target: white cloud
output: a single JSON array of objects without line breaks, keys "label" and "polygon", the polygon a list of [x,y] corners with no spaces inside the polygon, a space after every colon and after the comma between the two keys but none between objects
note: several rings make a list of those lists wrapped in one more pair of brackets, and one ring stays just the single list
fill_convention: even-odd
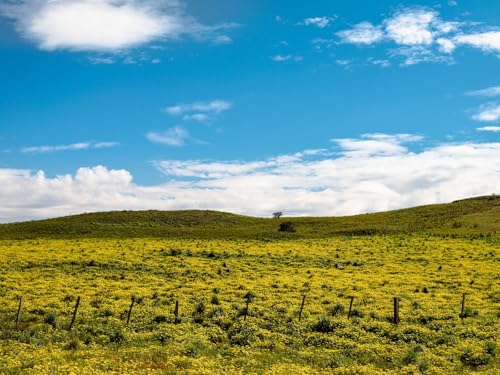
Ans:
[{"label": "white cloud", "polygon": [[376,133],[374,134],[366,134],[362,135],[361,139],[353,139],[349,138],[337,139],[332,139],[332,142],[337,143],[343,151],[341,152],[345,155],[351,157],[365,157],[377,155],[394,155],[406,153],[409,150],[403,145],[406,143],[417,142],[424,139],[420,136],[405,134],[388,135]]},{"label": "white cloud", "polygon": [[[393,58],[402,57],[406,60],[401,65],[406,66],[424,62],[454,63],[452,56],[453,52],[459,47],[468,46],[479,49],[485,52],[500,52],[500,31],[496,28],[491,28],[487,31],[476,31],[481,23],[443,20],[435,9],[420,7],[413,7],[400,9],[377,25],[367,22],[362,22],[347,30],[343,30],[336,33],[342,43],[362,45],[372,45],[383,42],[392,42],[398,48],[392,48],[387,51],[388,56]],[[316,49],[321,47],[315,44]]]},{"label": "white cloud", "polygon": [[111,65],[116,63],[116,61],[114,58],[110,57],[89,57],[88,60],[89,60],[91,64],[97,65],[102,64],[107,65]]},{"label": "white cloud", "polygon": [[188,121],[192,120],[193,121],[202,122],[206,122],[210,120],[210,116],[204,113],[194,113],[196,114],[185,115],[183,116],[183,120]]},{"label": "white cloud", "polygon": [[376,43],[380,41],[384,38],[384,34],[380,27],[374,25],[368,22],[363,22],[356,25],[351,29],[337,32],[337,36],[341,37],[341,42],[345,43],[356,44],[363,44],[370,45]]},{"label": "white cloud", "polygon": [[302,23],[300,24],[307,26],[315,26],[321,29],[327,28],[335,19],[335,17],[321,16],[323,17],[313,17],[304,19]]},{"label": "white cloud", "polygon": [[180,126],[175,126],[170,128],[163,132],[148,132],[145,137],[152,142],[172,146],[183,146],[190,137],[189,132],[184,128]]},{"label": "white cloud", "polygon": [[500,106],[499,104],[489,103],[491,104],[486,104],[480,107],[480,108],[477,114],[473,116],[473,119],[477,121],[486,122],[491,122],[496,121],[500,119]]},{"label": "white cloud", "polygon": [[407,9],[397,13],[391,18],[387,19],[385,22],[385,29],[388,37],[393,40],[398,44],[405,45],[430,45],[433,41],[434,37],[431,28],[432,24],[437,18],[437,13],[431,10],[417,9]]},{"label": "white cloud", "polygon": [[500,132],[500,126],[486,126],[484,127],[480,127],[476,129],[476,130],[484,132]]},{"label": "white cloud", "polygon": [[336,65],[338,65],[346,67],[351,67],[349,66],[353,63],[352,62],[351,60],[342,59],[338,59],[334,61],[338,64]]},{"label": "white cloud", "polygon": [[110,170],[104,167],[82,168],[73,175],[49,177],[43,173],[24,170],[0,169],[0,221],[8,221],[58,216],[88,211],[135,209],[213,209],[253,215],[268,216],[279,209],[290,215],[344,215],[393,209],[431,203],[446,202],[466,197],[496,193],[500,184],[500,170],[497,163],[500,158],[500,143],[471,143],[438,145],[416,152],[408,149],[410,142],[420,141],[421,136],[372,134],[358,139],[339,139],[335,141],[341,151],[334,154],[330,151],[316,150],[251,162],[237,161],[163,160],[154,164],[169,180],[165,184],[145,186],[134,183],[131,174],[125,170]]},{"label": "white cloud", "polygon": [[91,142],[81,142],[65,145],[53,145],[35,146],[25,147],[21,149],[21,152],[31,154],[45,153],[49,153],[61,151],[75,151],[91,149],[91,148],[98,149],[115,147],[120,144],[117,142],[99,142],[95,143]]},{"label": "white cloud", "polygon": [[472,47],[478,48],[484,51],[489,52],[500,52],[500,31],[488,31],[490,32],[474,33],[455,36],[456,43],[468,45]]},{"label": "white cloud", "polygon": [[289,54],[287,55],[276,54],[278,55],[271,56],[271,60],[275,62],[283,62],[291,60],[293,57],[293,56]]},{"label": "white cloud", "polygon": [[218,35],[213,38],[213,42],[216,44],[230,44],[234,41],[229,36],[225,35]]},{"label": "white cloud", "polygon": [[391,62],[389,60],[385,59],[370,59],[368,60],[371,64],[380,66],[384,68],[387,68],[391,66]]},{"label": "white cloud", "polygon": [[177,39],[182,35],[190,35],[196,38],[207,38],[219,42],[227,42],[227,37],[221,36],[216,32],[224,26],[209,27],[199,24],[196,20],[185,13],[185,7],[182,0],[50,0],[21,0],[16,2],[1,5],[0,10],[1,14],[14,20],[20,33],[35,42],[41,49],[52,50],[101,51],[113,52],[131,48],[157,40]]},{"label": "white cloud", "polygon": [[452,40],[445,38],[438,38],[436,41],[436,42],[439,46],[439,50],[444,53],[450,54],[451,53],[456,49],[456,45]]},{"label": "white cloud", "polygon": [[451,56],[447,55],[437,54],[426,46],[421,46],[417,45],[415,46],[410,46],[397,48],[389,51],[389,57],[394,57],[403,58],[403,63],[402,61],[401,66],[410,66],[415,65],[421,63],[436,63],[434,62],[442,63],[453,64],[454,60]]},{"label": "white cloud", "polygon": [[106,148],[110,148],[114,147],[119,146],[119,143],[117,142],[99,142],[93,144],[93,147],[99,149]]},{"label": "white cloud", "polygon": [[208,114],[206,113],[218,114],[228,110],[232,108],[232,103],[228,101],[224,100],[215,100],[208,102],[198,102],[187,104],[178,104],[174,106],[167,107],[165,110],[168,113],[172,115],[182,115],[188,113],[197,113],[197,114],[201,113]]},{"label": "white cloud", "polygon": [[500,96],[500,86],[493,86],[495,87],[491,87],[483,89],[467,92],[466,94],[470,96],[480,96],[491,97]]}]

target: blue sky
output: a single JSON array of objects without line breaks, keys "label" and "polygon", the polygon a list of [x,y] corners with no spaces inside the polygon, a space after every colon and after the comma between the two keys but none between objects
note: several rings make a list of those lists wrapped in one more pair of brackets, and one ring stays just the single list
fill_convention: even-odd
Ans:
[{"label": "blue sky", "polygon": [[292,215],[340,215],[389,209],[492,193],[500,187],[500,85],[498,70],[500,58],[500,3],[481,1],[311,1],[305,2],[275,1],[177,0],[110,0],[0,1],[0,202],[0,221],[20,220],[99,210],[205,208],[265,216],[277,209]]}]

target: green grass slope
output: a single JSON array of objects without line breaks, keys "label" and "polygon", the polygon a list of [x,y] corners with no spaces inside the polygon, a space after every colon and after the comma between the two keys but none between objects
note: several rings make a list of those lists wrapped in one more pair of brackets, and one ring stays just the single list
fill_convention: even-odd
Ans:
[{"label": "green grass slope", "polygon": [[[312,217],[269,219],[251,217],[213,211],[121,211],[84,214],[54,219],[0,225],[0,239],[61,238],[145,238],[149,237],[172,238],[222,238],[244,239],[261,238],[320,238],[345,235],[395,234],[399,233],[426,232],[450,235],[484,235],[500,233],[500,197],[490,196],[467,199],[447,204],[430,205],[393,211],[344,217]],[[296,229],[294,233],[278,233],[279,224],[284,221],[292,221]]]}]

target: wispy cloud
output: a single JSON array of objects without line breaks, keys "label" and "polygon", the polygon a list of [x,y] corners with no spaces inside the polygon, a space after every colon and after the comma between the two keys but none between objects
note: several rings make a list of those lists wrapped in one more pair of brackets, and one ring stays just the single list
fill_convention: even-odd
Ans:
[{"label": "wispy cloud", "polygon": [[338,139],[332,139],[331,141],[339,145],[344,155],[351,157],[365,157],[379,155],[383,155],[387,156],[392,155],[399,155],[408,152],[408,148],[404,144],[422,141],[424,137],[410,134],[400,134],[390,135],[378,133],[366,134],[357,139],[348,138]]},{"label": "wispy cloud", "polygon": [[189,132],[184,128],[180,126],[175,126],[162,132],[148,132],[145,137],[152,142],[172,146],[182,146],[191,138]]},{"label": "wispy cloud", "polygon": [[218,114],[228,110],[232,108],[232,103],[228,101],[224,100],[214,100],[209,102],[197,102],[186,104],[178,104],[174,106],[166,107],[165,111],[172,115],[182,115],[188,113],[213,113]]},{"label": "wispy cloud", "polygon": [[37,146],[25,147],[21,149],[22,153],[32,154],[45,153],[50,153],[62,151],[75,151],[93,149],[97,149],[110,148],[114,147],[119,146],[119,142],[81,142],[77,143],[63,145],[49,145]]},{"label": "wispy cloud", "polygon": [[494,86],[488,88],[477,90],[467,92],[466,95],[472,96],[476,96],[491,97],[500,96],[500,86]]},{"label": "wispy cloud", "polygon": [[290,54],[286,55],[278,54],[277,55],[271,56],[271,60],[277,62],[283,62],[291,60],[294,57]]},{"label": "wispy cloud", "polygon": [[43,173],[24,170],[0,169],[0,221],[40,218],[92,211],[132,209],[184,209],[188,208],[211,209],[264,216],[281,209],[289,215],[344,215],[400,208],[423,204],[446,202],[471,196],[499,193],[500,175],[498,164],[500,157],[500,143],[463,143],[441,144],[415,151],[411,143],[422,141],[422,137],[414,135],[369,134],[360,138],[334,139],[335,148],[330,150],[308,150],[289,155],[281,155],[267,159],[250,161],[160,160],[153,165],[168,179],[164,184],[145,186],[134,183],[131,173],[125,170],[111,170],[103,166],[79,169],[76,173],[49,178]]},{"label": "wispy cloud", "polygon": [[214,120],[216,116],[231,109],[233,105],[232,103],[226,100],[220,100],[219,99],[206,102],[183,103],[172,106],[166,107],[164,111],[173,116],[182,116],[183,121],[208,122]]},{"label": "wispy cloud", "polygon": [[89,57],[88,60],[89,60],[91,64],[97,65],[102,64],[107,65],[111,65],[116,63],[116,59],[115,59],[111,57]]},{"label": "wispy cloud", "polygon": [[119,146],[119,143],[117,142],[97,142],[99,143],[95,143],[92,145],[94,149],[95,148],[99,149],[106,148],[110,148],[114,147]]},{"label": "wispy cloud", "polygon": [[278,54],[270,57],[271,60],[275,62],[285,62],[290,61],[299,62],[303,61],[303,57],[301,56],[297,56],[290,54],[282,55],[284,54]]},{"label": "wispy cloud", "polygon": [[100,51],[115,52],[136,47],[153,41],[178,39],[183,35],[189,35],[195,38],[212,40],[216,43],[227,42],[231,39],[220,32],[234,26],[234,24],[207,26],[201,24],[186,12],[184,0],[146,0],[142,1],[132,0],[60,0],[56,1],[36,0],[22,0],[0,4],[0,14],[14,20],[19,31],[23,36],[34,41],[40,49],[51,50]]},{"label": "wispy cloud", "polygon": [[500,119],[500,104],[494,103],[488,103],[490,104],[485,104],[481,106],[479,110],[473,117],[474,120],[484,122],[492,122],[496,121]]},{"label": "wispy cloud", "polygon": [[359,44],[371,45],[380,41],[384,38],[384,34],[380,26],[375,26],[369,22],[364,22],[354,25],[352,29],[345,30],[337,32],[337,34],[340,38],[342,43]]},{"label": "wispy cloud", "polygon": [[315,26],[321,29],[327,28],[336,18],[337,17],[325,16],[321,16],[319,17],[315,17],[305,18],[300,24],[300,25],[309,26]]},{"label": "wispy cloud", "polygon": [[500,132],[500,126],[483,126],[485,127],[480,127],[476,129],[476,130],[484,132]]}]

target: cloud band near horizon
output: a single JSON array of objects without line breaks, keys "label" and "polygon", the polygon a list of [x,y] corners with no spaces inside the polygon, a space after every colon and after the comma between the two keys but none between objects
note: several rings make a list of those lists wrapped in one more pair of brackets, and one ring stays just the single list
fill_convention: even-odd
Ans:
[{"label": "cloud band near horizon", "polygon": [[93,211],[158,209],[163,210],[194,209],[210,209],[265,217],[278,210],[290,216],[337,216],[389,210],[425,204],[441,203],[474,196],[497,193],[500,185],[500,142],[481,143],[443,144],[415,152],[410,150],[410,145],[423,139],[419,136],[405,135],[368,134],[356,139],[333,139],[334,147],[329,149],[308,150],[289,155],[283,155],[258,161],[246,162],[241,161],[161,160],[152,163],[166,178],[166,183],[150,186],[146,186],[134,183],[132,174],[126,170],[111,170],[103,166],[80,168],[76,173],[49,177],[42,171],[0,169],[0,223],[54,217]]}]

